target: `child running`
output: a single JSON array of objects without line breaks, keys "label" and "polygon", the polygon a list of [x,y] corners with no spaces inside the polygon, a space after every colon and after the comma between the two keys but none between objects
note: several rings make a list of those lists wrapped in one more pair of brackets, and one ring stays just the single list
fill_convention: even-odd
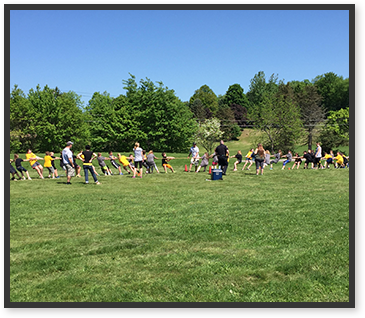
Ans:
[{"label": "child running", "polygon": [[169,168],[172,172],[176,172],[172,169],[174,168],[169,164],[167,163],[171,160],[176,158],[172,157],[167,157],[165,152],[163,152],[162,155],[162,165],[165,171],[166,174],[167,172],[167,168]]},{"label": "child running", "polygon": [[245,157],[247,158],[245,159],[246,161],[242,169],[243,170],[244,170],[248,162],[250,162],[250,164],[247,169],[248,170],[250,170],[251,165],[253,164],[252,155],[254,151],[253,147],[246,155]]},{"label": "child running", "polygon": [[109,151],[109,155],[110,161],[113,167],[119,171],[119,175],[123,175],[122,170],[121,172],[121,168],[119,164],[114,161],[119,158],[116,158],[118,157],[113,156],[113,152],[111,151]]},{"label": "child running", "polygon": [[237,154],[233,156],[230,156],[230,158],[235,158],[237,159],[234,164],[234,168],[233,171],[237,171],[237,165],[241,163],[242,161],[242,153],[239,149],[237,153]]},{"label": "child running", "polygon": [[22,168],[21,162],[25,161],[29,161],[29,159],[25,159],[19,158],[19,156],[18,154],[14,154],[14,159],[16,168],[21,174],[24,180],[26,179],[24,175],[23,174],[24,171],[27,176],[28,180],[32,180],[29,175],[29,173],[23,166]]},{"label": "child running", "polygon": [[290,163],[292,159],[292,152],[289,150],[287,155],[282,156],[287,158],[288,159],[284,161],[283,164],[282,170],[284,170],[287,163]]}]

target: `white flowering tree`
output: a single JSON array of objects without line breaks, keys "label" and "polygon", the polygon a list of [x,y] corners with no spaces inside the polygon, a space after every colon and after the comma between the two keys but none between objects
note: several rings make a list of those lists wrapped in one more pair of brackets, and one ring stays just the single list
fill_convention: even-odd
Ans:
[{"label": "white flowering tree", "polygon": [[214,145],[220,140],[223,135],[223,133],[220,129],[220,123],[219,119],[212,117],[214,118],[207,119],[199,124],[198,133],[197,131],[196,138],[197,142],[203,146],[210,155],[212,153],[214,149]]}]

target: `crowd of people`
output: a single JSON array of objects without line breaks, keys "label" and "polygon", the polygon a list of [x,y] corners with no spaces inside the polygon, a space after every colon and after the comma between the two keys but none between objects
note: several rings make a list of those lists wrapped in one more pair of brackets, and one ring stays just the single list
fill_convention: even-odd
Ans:
[{"label": "crowd of people", "polygon": [[[123,176],[122,167],[126,173],[142,178],[144,169],[146,174],[153,173],[154,170],[159,173],[155,160],[159,160],[151,149],[148,153],[140,147],[140,143],[136,142],[133,149],[133,154],[127,156],[118,153],[116,158],[111,150],[108,157],[104,157],[100,152],[96,154],[90,150],[90,146],[86,146],[84,150],[75,155],[71,150],[73,144],[70,140],[61,152],[60,157],[56,157],[53,152],[46,151],[44,158],[38,157],[29,148],[26,154],[26,159],[20,158],[18,154],[14,154],[14,159],[10,159],[10,172],[12,175],[12,180],[16,180],[15,175],[20,180],[25,179],[32,180],[27,170],[22,166],[22,162],[29,162],[31,168],[35,170],[41,179],[44,179],[43,173],[44,168],[37,160],[44,160],[44,166],[48,171],[48,177],[54,179],[60,177],[57,169],[55,165],[55,160],[60,160],[60,168],[66,172],[67,184],[71,184],[71,177],[81,177],[81,166],[77,164],[76,159],[82,161],[82,167],[84,171],[85,183],[89,184],[89,173],[91,174],[96,184],[100,184],[97,177],[100,176],[92,162],[95,158],[98,163],[103,175],[113,175],[111,168],[107,165],[105,161],[110,161],[112,167],[119,171],[116,173]],[[315,151],[304,151],[302,157],[296,152],[294,157],[290,150],[285,156],[280,149],[275,154],[271,154],[269,150],[265,150],[262,144],[258,144],[256,149],[250,149],[243,160],[242,152],[238,151],[236,155],[230,156],[228,148],[222,139],[211,155],[206,152],[201,157],[199,154],[199,149],[194,141],[187,158],[191,161],[187,172],[191,172],[193,166],[196,174],[203,168],[204,173],[209,165],[209,161],[212,157],[212,168],[222,168],[222,175],[226,175],[230,157],[235,159],[233,171],[238,171],[238,165],[244,162],[242,170],[249,170],[254,162],[256,166],[256,175],[262,175],[266,166],[270,166],[270,170],[273,170],[273,165],[278,163],[283,160],[281,169],[284,170],[288,165],[288,169],[299,168],[304,160],[304,169],[324,169],[328,168],[332,165],[336,168],[345,168],[349,167],[349,157],[338,151],[335,157],[332,150],[328,153],[322,154],[322,149],[319,142]],[[176,158],[167,156],[164,151],[161,155],[162,168],[166,174],[169,170],[174,173],[175,171],[169,162]],[[15,161],[15,168],[11,165]],[[293,165],[289,167],[292,161]]]}]

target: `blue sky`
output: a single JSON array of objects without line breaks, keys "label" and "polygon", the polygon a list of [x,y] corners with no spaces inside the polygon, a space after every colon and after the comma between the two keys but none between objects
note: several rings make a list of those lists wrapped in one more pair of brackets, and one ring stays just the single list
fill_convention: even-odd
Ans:
[{"label": "blue sky", "polygon": [[243,87],[245,94],[249,89],[250,81],[257,72],[264,71],[268,78],[273,72],[285,81],[312,79],[317,76],[329,72],[333,72],[345,78],[349,76],[349,11],[322,10],[274,11],[259,10],[213,11],[209,10],[185,11],[43,11],[11,11],[10,82],[11,89],[16,84],[26,93],[37,85],[57,87],[62,91],[72,90],[81,95],[86,105],[94,92],[106,92],[115,97],[125,93],[122,81],[128,79],[130,73],[136,76],[137,81],[148,78],[154,82],[161,81],[183,101],[187,101],[200,86],[207,85],[218,95],[224,95],[230,85],[237,83]]}]

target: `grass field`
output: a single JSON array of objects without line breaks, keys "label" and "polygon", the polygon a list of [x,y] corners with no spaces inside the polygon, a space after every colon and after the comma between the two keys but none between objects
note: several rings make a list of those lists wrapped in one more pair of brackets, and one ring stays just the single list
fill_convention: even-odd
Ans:
[{"label": "grass field", "polygon": [[[188,159],[177,159],[171,162],[177,173],[155,173],[134,179],[127,175],[100,176],[101,185],[84,185],[84,178],[72,178],[72,185],[66,185],[66,178],[40,180],[30,168],[32,180],[10,182],[10,274],[11,302],[349,302],[349,169],[305,170],[282,170],[278,163],[271,172],[267,167],[263,176],[256,176],[254,170],[232,172],[235,159],[231,159],[227,174],[222,181],[211,181],[208,173],[187,173],[183,171]],[[237,142],[229,145],[233,152],[242,145]],[[188,154],[169,154],[181,158]],[[23,163],[23,167],[29,168],[29,163]]]}]

